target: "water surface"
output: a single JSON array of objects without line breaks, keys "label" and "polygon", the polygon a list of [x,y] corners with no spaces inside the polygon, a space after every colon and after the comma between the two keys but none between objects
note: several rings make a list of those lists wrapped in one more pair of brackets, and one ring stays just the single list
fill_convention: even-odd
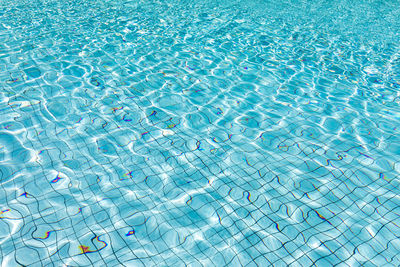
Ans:
[{"label": "water surface", "polygon": [[400,120],[400,18],[399,1],[247,1],[200,1],[50,0],[14,1],[0,0],[0,260],[4,266],[91,266],[312,266],[348,265],[353,266],[395,266],[400,264],[399,224]]}]

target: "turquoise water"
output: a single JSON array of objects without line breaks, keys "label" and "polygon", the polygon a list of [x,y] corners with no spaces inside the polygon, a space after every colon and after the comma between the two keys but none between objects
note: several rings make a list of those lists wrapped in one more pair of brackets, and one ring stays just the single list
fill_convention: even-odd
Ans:
[{"label": "turquoise water", "polygon": [[0,0],[0,261],[3,266],[263,266],[331,266],[400,266],[400,182],[400,18],[400,1],[321,1],[280,0],[276,1],[210,1],[41,0],[21,1]]}]

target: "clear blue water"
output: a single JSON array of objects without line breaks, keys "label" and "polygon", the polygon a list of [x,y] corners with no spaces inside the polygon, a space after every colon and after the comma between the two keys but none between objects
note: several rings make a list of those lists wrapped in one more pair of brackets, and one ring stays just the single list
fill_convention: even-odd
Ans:
[{"label": "clear blue water", "polygon": [[400,266],[400,134],[400,1],[365,1],[279,0],[275,1],[199,0],[195,1],[55,0],[0,0],[0,261],[3,266],[256,266],[331,266]]}]

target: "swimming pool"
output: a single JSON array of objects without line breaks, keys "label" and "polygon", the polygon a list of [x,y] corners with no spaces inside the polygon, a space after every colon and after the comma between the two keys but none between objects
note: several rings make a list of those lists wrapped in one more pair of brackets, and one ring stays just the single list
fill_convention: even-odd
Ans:
[{"label": "swimming pool", "polygon": [[399,47],[400,11],[398,1],[267,1],[214,1],[42,0],[20,1],[0,0],[0,258],[3,266],[186,266],[322,266],[337,265],[392,266],[400,264],[400,191],[399,187],[400,157],[400,51]]}]

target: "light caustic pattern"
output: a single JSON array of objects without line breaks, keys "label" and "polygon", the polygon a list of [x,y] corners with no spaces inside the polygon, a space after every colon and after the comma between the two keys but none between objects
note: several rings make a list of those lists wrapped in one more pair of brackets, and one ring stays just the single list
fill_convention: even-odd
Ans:
[{"label": "light caustic pattern", "polygon": [[399,195],[400,149],[400,60],[398,36],[400,12],[395,1],[336,1],[333,6],[325,1],[181,1],[107,1],[103,0],[29,1],[0,0],[0,258],[4,266],[28,265],[33,266],[264,266],[272,265],[316,266],[341,265],[387,266],[400,265],[400,199]]}]

